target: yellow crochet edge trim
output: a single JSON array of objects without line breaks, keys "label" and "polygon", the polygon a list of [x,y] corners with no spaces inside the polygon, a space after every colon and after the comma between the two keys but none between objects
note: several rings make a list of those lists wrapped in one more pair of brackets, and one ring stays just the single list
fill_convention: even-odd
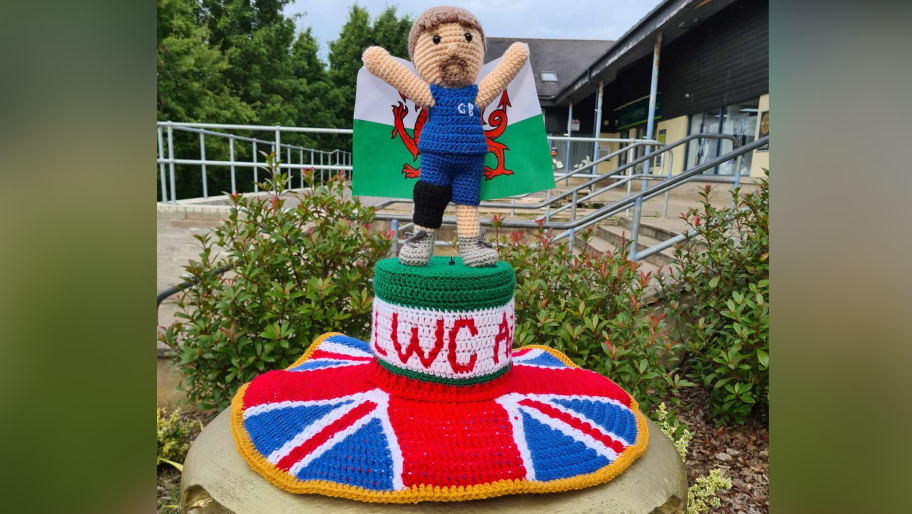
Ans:
[{"label": "yellow crochet edge trim", "polygon": [[[238,451],[253,469],[278,488],[294,494],[317,494],[375,503],[415,503],[423,501],[458,501],[482,499],[512,494],[529,493],[552,493],[586,488],[610,481],[646,452],[649,438],[645,417],[640,411],[635,400],[631,396],[631,409],[636,417],[638,433],[636,443],[626,449],[618,459],[607,466],[589,474],[546,482],[531,482],[524,479],[498,481],[491,483],[464,487],[460,486],[446,487],[419,485],[400,491],[377,492],[354,486],[319,480],[302,481],[277,468],[257,451],[243,424],[243,398],[249,383],[238,390],[231,403],[231,429]],[[328,333],[319,337],[293,366],[297,366],[307,360],[324,340],[340,333]],[[559,351],[539,345],[523,346],[545,350],[574,368],[579,368]]]},{"label": "yellow crochet edge trim", "polygon": [[522,347],[516,349],[516,350],[529,349],[538,349],[543,350],[547,352],[558,359],[564,364],[572,368],[581,368],[571,360],[564,354],[558,350],[546,346],[540,345],[527,345]]},{"label": "yellow crochet edge trim", "polygon": [[337,336],[337,335],[344,336],[344,334],[335,332],[329,332],[318,337],[308,348],[302,356],[288,367],[285,370],[289,370],[302,364],[309,359],[323,341],[330,337]]}]

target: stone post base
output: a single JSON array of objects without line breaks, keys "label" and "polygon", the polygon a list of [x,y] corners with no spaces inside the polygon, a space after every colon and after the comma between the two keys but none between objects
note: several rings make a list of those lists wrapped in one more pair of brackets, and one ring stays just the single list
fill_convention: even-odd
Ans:
[{"label": "stone post base", "polygon": [[647,452],[616,478],[605,484],[581,490],[548,494],[522,494],[476,501],[444,503],[430,502],[404,505],[365,503],[316,495],[294,495],[276,488],[249,467],[236,449],[230,427],[230,411],[226,410],[204,429],[192,446],[184,465],[181,488],[181,514],[306,514],[427,513],[444,514],[468,512],[476,513],[505,514],[513,512],[525,514],[575,514],[579,513],[682,514],[686,511],[687,487],[687,474],[683,463],[672,443],[652,422],[647,420],[650,436]]}]

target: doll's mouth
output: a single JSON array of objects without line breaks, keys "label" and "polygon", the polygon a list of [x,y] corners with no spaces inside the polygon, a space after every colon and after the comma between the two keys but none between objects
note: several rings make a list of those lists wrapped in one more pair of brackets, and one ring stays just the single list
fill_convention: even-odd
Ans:
[{"label": "doll's mouth", "polygon": [[461,83],[467,80],[468,76],[468,64],[464,59],[454,56],[447,59],[440,64],[440,68],[442,76],[442,81],[446,83]]}]

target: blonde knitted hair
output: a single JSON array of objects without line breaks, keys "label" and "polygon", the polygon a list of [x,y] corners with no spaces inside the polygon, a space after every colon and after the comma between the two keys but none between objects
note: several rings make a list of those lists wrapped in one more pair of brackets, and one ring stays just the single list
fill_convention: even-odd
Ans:
[{"label": "blonde knitted hair", "polygon": [[408,37],[408,50],[410,58],[414,63],[413,52],[420,36],[423,32],[441,24],[448,23],[458,23],[467,27],[478,30],[481,39],[482,47],[486,50],[485,36],[481,24],[473,14],[466,10],[458,7],[446,6],[442,6],[429,9],[423,13],[414,21]]}]

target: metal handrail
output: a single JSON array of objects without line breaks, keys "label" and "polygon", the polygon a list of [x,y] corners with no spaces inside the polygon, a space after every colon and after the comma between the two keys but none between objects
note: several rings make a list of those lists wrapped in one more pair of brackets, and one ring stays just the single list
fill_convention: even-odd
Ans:
[{"label": "metal handrail", "polygon": [[[176,130],[232,139],[242,141],[260,143],[271,146],[275,146],[275,141],[264,140],[251,137],[237,135],[184,126],[179,124],[174,124],[173,127]],[[280,143],[281,147],[289,148],[293,149],[317,152],[325,154],[329,154],[341,151],[337,149],[331,152],[287,143]],[[167,126],[167,122],[156,122],[160,126]]]},{"label": "metal handrail", "polygon": [[[734,136],[722,134],[693,134],[673,143],[668,144],[628,163],[604,174],[576,186],[558,195],[534,204],[518,204],[510,208],[529,210],[539,210],[553,204],[562,199],[570,196],[574,193],[587,188],[607,178],[611,178],[623,171],[633,167],[694,139],[710,138],[715,139],[730,139],[736,148],[741,142]],[[627,147],[598,159],[574,171],[574,173],[596,166],[623,151],[629,151],[632,147]],[[397,203],[412,203],[411,199],[391,199],[375,206],[378,209]],[[506,206],[502,203],[494,202],[481,202],[479,207],[486,207],[501,208]],[[652,146],[651,142],[644,146]],[[557,180],[563,180],[563,175]]]},{"label": "metal handrail", "polygon": [[272,131],[279,129],[283,132],[314,133],[352,135],[353,129],[316,128],[312,127],[273,126],[261,125],[220,124],[210,123],[180,122],[160,121],[156,123],[160,126],[183,127],[204,128],[228,130]]},{"label": "metal handrail", "polygon": [[[578,138],[563,136],[549,136],[549,141],[608,142],[630,143],[627,147],[619,149],[571,171],[557,176],[556,180],[565,179],[588,170],[596,170],[598,165],[624,152],[629,152],[638,147],[651,147],[652,151],[604,174],[593,178],[554,196],[549,193],[548,198],[536,203],[515,204],[515,200],[529,195],[512,196],[509,206],[512,214],[516,210],[547,210],[544,217],[551,228],[562,228],[561,224],[550,224],[550,216],[566,209],[571,209],[571,222],[577,222],[576,211],[578,203],[595,197],[624,183],[628,184],[628,196],[622,201],[624,205],[641,206],[642,195],[630,195],[630,182],[638,177],[643,179],[644,191],[648,189],[646,183],[647,178],[642,175],[630,173],[626,176],[621,175],[628,170],[634,171],[635,167],[694,139],[728,139],[736,149],[740,142],[738,138],[724,134],[693,134],[675,142],[656,148],[660,143],[653,140],[645,140],[610,138]],[[237,161],[231,161],[206,160],[204,151],[201,159],[174,159],[171,131],[175,129],[209,133],[233,139],[264,143],[282,148],[280,137],[282,131],[309,133],[351,134],[353,129],[328,129],[305,127],[277,127],[249,125],[194,123],[158,122],[160,154],[163,155],[161,127],[168,127],[169,156],[156,159],[162,168],[162,179],[164,179],[164,164],[171,165],[172,200],[174,196],[174,164],[201,165],[204,171],[207,165],[231,167],[233,184],[235,166],[258,168],[262,163]],[[220,129],[275,131],[276,138],[274,142],[208,131],[209,128]],[[312,163],[307,166],[320,170],[352,170],[353,166],[339,163],[317,165]],[[615,183],[585,195],[581,201],[578,197],[578,192],[596,185],[606,179],[613,179]],[[377,213],[378,220],[401,221],[406,220],[405,215]],[[413,203],[407,199],[391,199],[375,206],[376,211],[397,203]],[[655,180],[669,181],[671,177],[671,158],[666,165],[668,171],[665,176],[656,175]],[[481,207],[504,208],[507,204],[499,202],[482,202]],[[571,202],[552,212],[551,206],[571,196]],[[280,168],[290,169],[302,167],[302,163],[287,163],[279,163]],[[344,154],[348,153],[337,149],[330,152],[315,150],[323,154]],[[601,212],[602,208],[580,219],[578,225],[594,214]],[[510,221],[508,227],[517,222],[521,226],[532,227],[521,224],[530,222]],[[732,182],[736,188],[740,175],[736,174]],[[618,201],[605,207],[617,207]],[[291,148],[304,149],[296,146]]]},{"label": "metal handrail", "polygon": [[[546,228],[564,230],[553,239],[569,237],[571,250],[577,230],[588,227],[633,206],[635,207],[632,230],[630,260],[642,260],[694,235],[694,231],[671,238],[641,252],[637,251],[638,230],[642,203],[690,181],[715,179],[714,182],[724,181],[719,177],[700,177],[702,173],[768,144],[769,135],[739,147],[739,142],[734,136],[715,134],[694,134],[660,148],[615,170],[579,185],[572,190],[540,203],[538,207],[550,207],[553,203],[569,195],[574,197],[573,210],[574,214],[568,222],[553,222],[549,220],[542,225]],[[733,151],[671,177],[670,164],[668,175],[631,174],[613,185],[585,196],[583,201],[621,183],[640,178],[644,180],[643,190],[594,211],[580,218],[575,218],[576,195],[579,190],[609,178],[614,178],[619,173],[655,157],[691,140],[701,138],[732,139]],[[390,221],[394,233],[394,252],[399,242],[399,221],[411,222],[411,216],[378,212],[374,219]],[[539,227],[538,222],[506,219],[501,222],[502,227],[532,229]],[[159,292],[157,296],[157,305],[170,296],[192,285],[192,280]],[[401,199],[390,199],[373,207],[377,210],[398,203],[407,203],[412,201]],[[247,126],[204,124],[185,124],[211,126],[215,128],[250,128]],[[590,168],[610,158],[618,152],[614,152],[583,167]],[[740,180],[740,173],[736,173],[731,180],[733,188],[737,188]],[[442,222],[452,225],[457,221],[454,217],[445,217]],[[480,219],[482,226],[493,226],[491,219]],[[165,162],[173,165],[182,161],[174,159],[173,154]],[[646,187],[645,180],[658,180],[657,184]],[[228,270],[229,266],[212,272],[220,274]],[[535,208],[512,204],[510,208]],[[631,151],[633,144],[621,151]],[[653,146],[651,141],[642,146]],[[159,133],[159,145],[161,146],[161,133]],[[496,203],[491,206],[505,207]]]},{"label": "metal handrail", "polygon": [[[594,211],[582,217],[563,222],[547,222],[543,227],[562,231],[554,240],[570,237],[572,246],[573,237],[577,231],[599,222],[630,207],[641,206],[643,202],[693,180],[702,180],[706,177],[696,177],[704,172],[763,146],[769,143],[769,135],[737,148],[730,152],[670,178],[666,177],[660,183],[643,189],[637,193],[619,200]],[[508,219],[501,222],[501,226],[507,228],[534,229],[540,227],[536,221],[512,220]],[[631,238],[632,245],[631,260],[645,258],[636,252],[636,240],[640,214],[638,208],[635,210]],[[398,222],[412,220],[409,215],[378,213],[375,218]],[[443,217],[443,224],[452,225],[456,224],[456,217]],[[482,226],[494,226],[490,219],[485,218],[480,220]],[[737,175],[733,182],[737,181]]]},{"label": "metal handrail", "polygon": [[[328,151],[281,143],[281,132],[350,134],[352,129],[326,129],[320,128],[222,124],[202,123],[185,123],[166,121],[157,121],[158,162],[160,169],[162,200],[168,202],[169,181],[166,177],[165,164],[169,166],[171,202],[176,202],[175,165],[180,164],[196,165],[201,166],[203,197],[208,198],[208,183],[207,166],[222,166],[230,168],[231,176],[231,193],[236,192],[235,167],[253,168],[254,180],[254,192],[259,192],[257,173],[262,164],[257,161],[257,144],[270,145],[277,153],[280,159],[279,168],[295,169],[308,167],[320,171],[322,178],[326,170],[351,171],[352,153],[338,149]],[[200,133],[200,159],[175,159],[174,154],[174,145],[173,134],[175,130]],[[215,161],[206,159],[205,135],[229,138],[229,161]],[[274,131],[275,140],[271,141],[211,131],[206,129],[231,129],[251,131]],[[234,140],[253,143],[253,161],[235,161],[234,154]],[[167,128],[168,154],[165,158],[163,128]],[[300,163],[292,163],[292,150],[298,150]],[[304,163],[304,152],[310,153],[310,163]],[[324,155],[337,162],[324,164]],[[282,148],[287,150],[286,159],[281,159]],[[320,156],[320,164],[316,164],[316,154]],[[300,178],[302,188],[304,185],[303,172]]]},{"label": "metal handrail", "polygon": [[[660,144],[659,142],[648,142],[638,143],[634,143],[630,146],[611,153],[586,165],[574,170],[573,172],[555,177],[555,181],[563,180],[575,174],[598,165],[603,162],[612,158],[620,153],[629,151],[638,146],[654,146]],[[555,203],[569,194],[584,188],[585,184],[593,183],[591,181],[567,190],[567,193],[554,197],[550,197],[545,201],[535,204],[520,204],[518,205],[510,204],[511,209],[531,210],[540,209]],[[413,203],[412,199],[389,199],[375,206],[377,210],[384,208],[397,203]],[[481,202],[478,207],[501,208],[507,205],[500,202]],[[526,193],[526,194],[509,197],[511,199],[523,198],[534,193]],[[612,175],[619,170],[615,170],[604,176]],[[579,138],[585,142],[593,138]],[[561,139],[569,139],[566,136]],[[626,166],[619,169],[626,169]]]},{"label": "metal handrail", "polygon": [[[693,177],[726,162],[763,146],[769,142],[769,135],[740,147],[724,155],[688,170],[647,188],[635,194],[612,203],[585,216],[570,221],[549,223],[546,227],[561,230],[580,229],[602,219],[633,205],[636,200],[648,200],[671,189]],[[537,228],[538,224],[534,221],[512,220],[504,220],[501,225],[508,228]],[[456,217],[444,217],[444,223],[455,224]],[[483,219],[482,224],[486,226],[492,226],[490,219]],[[403,215],[396,215],[394,219],[404,220]],[[557,237],[567,237],[562,235]]]},{"label": "metal handrail", "polygon": [[[554,239],[570,237],[570,247],[573,248],[575,232],[590,225],[630,208],[634,208],[633,230],[631,236],[631,260],[637,260],[637,244],[642,202],[653,197],[645,197],[642,193],[655,189],[646,187],[646,180],[661,180],[666,183],[671,177],[671,150],[690,141],[697,139],[729,139],[734,149],[738,149],[740,140],[734,136],[725,134],[693,134],[675,142],[663,146],[605,174],[596,177],[558,195],[534,204],[509,204],[511,211],[517,209],[548,209],[543,216],[546,221],[546,227],[566,230]],[[576,221],[576,210],[578,202],[593,198],[624,183],[628,184],[628,196],[621,202],[614,202],[589,214],[573,226],[565,227],[558,223],[551,223],[550,216],[569,208],[571,209],[571,223]],[[582,200],[578,199],[578,191],[589,187],[607,178],[618,179],[618,175],[664,153],[669,153],[669,161],[666,166],[668,171],[666,176],[656,175],[648,179],[640,175],[629,175],[606,187],[584,196]],[[718,165],[712,162],[724,163],[748,152],[737,152],[733,152],[679,175],[675,183],[692,180],[679,177],[691,177],[697,173],[693,171],[699,168],[701,173]],[[399,222],[411,220],[409,215],[380,212],[374,217],[379,220],[390,221],[394,234],[394,242],[399,243]],[[509,228],[533,228],[538,226],[536,222],[513,220],[505,220],[502,226]],[[594,161],[576,171],[594,167],[622,151],[629,151],[635,146],[631,145]],[[644,186],[641,192],[636,195],[631,195],[629,185],[636,178],[644,179]],[[377,211],[397,203],[414,203],[408,199],[391,199],[374,206]],[[551,205],[569,196],[573,197],[571,202],[552,212]],[[482,202],[479,206],[491,208],[503,208],[508,205],[497,202]],[[733,178],[725,181],[733,184],[733,189],[738,187],[740,180],[740,174],[736,174]],[[455,224],[455,218],[445,216],[443,223],[449,225]],[[443,241],[436,241],[437,246],[445,246],[450,243]],[[482,220],[482,225],[491,226],[491,220]],[[663,188],[662,192],[666,193],[674,187]],[[668,194],[663,211],[667,212]],[[592,216],[597,218],[593,221],[585,221]],[[652,146],[650,141],[645,146]]]}]

